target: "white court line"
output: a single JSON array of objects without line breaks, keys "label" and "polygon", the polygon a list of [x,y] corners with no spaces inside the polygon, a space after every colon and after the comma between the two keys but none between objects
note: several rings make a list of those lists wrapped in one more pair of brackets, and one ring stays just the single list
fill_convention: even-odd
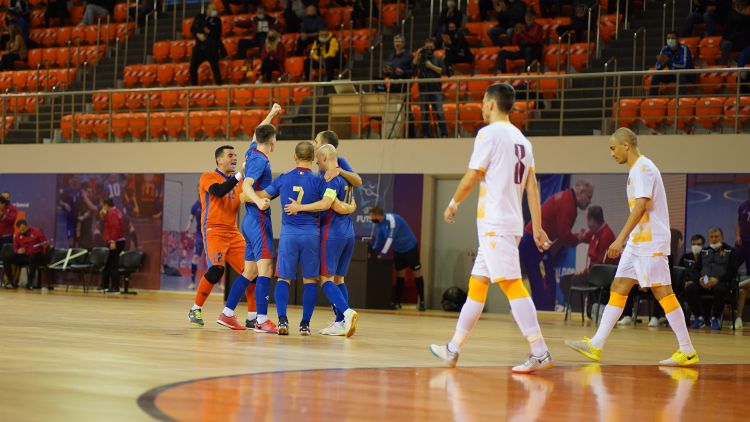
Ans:
[{"label": "white court line", "polygon": [[703,198],[696,200],[688,200],[687,204],[697,204],[709,202],[712,199],[712,195],[706,192],[701,191],[693,189],[688,189],[688,194],[692,193],[705,196]]}]

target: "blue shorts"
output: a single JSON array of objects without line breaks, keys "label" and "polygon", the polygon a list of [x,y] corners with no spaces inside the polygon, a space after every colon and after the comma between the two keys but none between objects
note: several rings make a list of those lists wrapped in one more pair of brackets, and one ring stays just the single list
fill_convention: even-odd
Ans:
[{"label": "blue shorts", "polygon": [[242,222],[242,233],[246,243],[245,256],[245,261],[258,261],[262,259],[271,259],[275,258],[271,217],[263,213],[255,215],[246,212]]},{"label": "blue shorts", "polygon": [[343,277],[347,274],[354,249],[355,239],[352,237],[345,239],[328,239],[323,241],[321,247],[321,275],[332,276],[338,276]]},{"label": "blue shorts", "polygon": [[277,262],[277,274],[279,278],[292,281],[296,279],[298,266],[301,264],[303,278],[318,278],[320,274],[320,239],[319,234],[311,235],[282,235],[279,244],[279,254]]},{"label": "blue shorts", "polygon": [[195,256],[202,256],[203,254],[204,249],[203,238],[201,233],[197,233],[195,238],[194,247],[194,252]]}]

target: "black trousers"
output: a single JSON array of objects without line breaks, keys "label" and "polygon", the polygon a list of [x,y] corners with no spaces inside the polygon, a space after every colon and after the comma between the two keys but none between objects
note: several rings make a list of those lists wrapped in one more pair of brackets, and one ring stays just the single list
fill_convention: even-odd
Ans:
[{"label": "black trousers", "polygon": [[713,294],[713,299],[711,311],[711,316],[719,319],[723,311],[725,302],[729,294],[730,290],[729,284],[720,282],[710,290],[704,288],[702,284],[698,281],[693,283],[685,288],[685,294],[690,307],[691,313],[696,317],[706,316],[702,301],[701,296],[705,294]]},{"label": "black trousers", "polygon": [[279,63],[276,60],[266,59],[261,62],[261,74],[263,78],[263,82],[269,82],[273,79],[272,74],[273,71],[280,71]]},{"label": "black trousers", "polygon": [[[326,77],[325,81],[330,81],[334,79],[334,73],[339,61],[338,58],[325,58],[324,61],[325,73]],[[310,81],[310,65],[312,64],[313,68],[316,69],[320,67],[319,61],[311,58],[306,58],[304,68],[305,76],[305,80]]]},{"label": "black trousers", "polygon": [[247,59],[247,53],[250,49],[255,48],[261,48],[265,40],[267,33],[258,33],[254,38],[240,39],[238,42],[237,59]]},{"label": "black trousers", "polygon": [[[40,253],[31,255],[21,254],[15,254],[4,262],[4,267],[9,280],[13,279],[13,272],[10,270],[15,266],[28,266],[28,286],[38,286],[36,279],[36,275],[40,266],[42,266],[44,262],[44,254]],[[13,280],[13,284],[17,284],[18,280]]]},{"label": "black trousers", "polygon": [[207,53],[196,47],[194,47],[192,57],[191,55],[189,71],[192,85],[197,86],[198,84],[198,69],[203,62],[208,61],[211,67],[216,85],[222,85],[219,63],[219,58],[218,51],[213,53]]},{"label": "black trousers", "polygon": [[4,53],[0,59],[0,70],[10,71],[14,69],[15,61],[21,60],[20,56],[16,53]]},{"label": "black trousers", "polygon": [[110,249],[105,266],[102,273],[102,277],[101,288],[105,289],[109,289],[113,291],[119,291],[119,275],[118,271],[120,254],[124,251],[126,244],[126,240],[122,240],[115,242],[115,250]]},{"label": "black trousers", "polygon": [[534,60],[538,60],[541,58],[542,46],[540,45],[527,45],[525,46],[520,46],[520,51],[516,52],[504,50],[500,51],[498,58],[498,70],[501,74],[506,72],[506,60],[513,60],[524,59],[525,61],[524,68],[528,67]]}]

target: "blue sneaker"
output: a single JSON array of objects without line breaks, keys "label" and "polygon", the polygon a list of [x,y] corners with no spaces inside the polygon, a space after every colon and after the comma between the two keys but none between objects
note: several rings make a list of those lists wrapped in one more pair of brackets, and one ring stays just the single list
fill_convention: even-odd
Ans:
[{"label": "blue sneaker", "polygon": [[700,318],[696,318],[690,325],[690,328],[693,329],[699,329],[704,327],[705,326],[705,322],[703,318],[704,317],[698,317]]},{"label": "blue sneaker", "polygon": [[721,330],[721,325],[718,319],[716,318],[712,318],[711,321],[711,329],[714,330]]}]

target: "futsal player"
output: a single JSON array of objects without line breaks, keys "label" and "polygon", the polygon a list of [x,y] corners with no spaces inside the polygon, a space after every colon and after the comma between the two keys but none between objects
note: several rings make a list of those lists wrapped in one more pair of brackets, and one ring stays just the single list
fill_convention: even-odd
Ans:
[{"label": "futsal player", "polygon": [[[203,327],[202,308],[214,285],[220,281],[225,271],[225,263],[230,265],[239,275],[235,283],[241,280],[255,279],[254,267],[243,266],[245,242],[237,226],[237,214],[240,203],[241,186],[237,184],[242,178],[242,174],[236,171],[237,157],[233,146],[225,145],[216,149],[215,154],[216,169],[212,172],[203,173],[200,178],[199,191],[202,212],[201,227],[205,248],[208,269],[200,281],[195,298],[195,302],[189,312],[189,320],[192,325]],[[246,293],[248,304],[248,318],[254,319],[255,306],[254,289],[247,288]],[[234,321],[233,326],[240,326],[236,322],[236,316],[231,316]]]},{"label": "futsal player", "polygon": [[185,232],[191,230],[194,221],[196,224],[196,231],[194,245],[194,252],[191,264],[191,282],[188,288],[193,290],[195,287],[195,280],[198,264],[203,254],[203,241],[200,222],[201,218],[201,202],[198,198],[191,208],[189,220]]},{"label": "futsal player", "polygon": [[[336,212],[333,208],[338,204],[352,204],[352,187],[340,174],[326,183],[326,194],[332,189],[336,195],[326,195],[319,201],[312,204],[302,205],[293,200],[285,206],[285,212],[293,215],[303,211],[322,211],[320,228],[321,246],[321,262],[320,279],[321,287],[334,308],[335,320],[331,325],[319,331],[319,334],[337,336],[352,336],[356,330],[355,323],[345,326],[345,313],[349,309],[348,298],[343,281],[347,273],[354,249],[355,237],[353,225],[349,213],[344,214]],[[336,149],[330,144],[324,144],[316,151],[316,160],[321,172],[326,172],[339,165]],[[355,206],[351,206],[350,212],[355,211]]]},{"label": "futsal player", "polygon": [[671,237],[667,199],[660,171],[651,160],[640,153],[636,134],[627,128],[618,128],[609,139],[610,155],[619,164],[627,164],[630,169],[627,184],[627,195],[630,215],[619,235],[608,249],[607,256],[614,259],[621,256],[611,290],[609,301],[605,309],[595,336],[590,339],[586,337],[580,341],[565,341],[568,346],[594,361],[599,361],[604,344],[623,311],[629,291],[636,283],[642,288],[650,288],[664,310],[667,319],[678,340],[679,348],[670,358],[659,363],[666,366],[686,366],[699,363],[699,358],[690,339],[682,309],[671,288],[671,276],[668,261]]},{"label": "futsal player", "polygon": [[538,323],[535,306],[522,282],[519,257],[518,245],[524,229],[523,218],[522,197],[525,189],[531,216],[533,239],[540,250],[548,249],[550,245],[549,238],[542,228],[540,198],[534,167],[534,161],[531,144],[516,127],[511,124],[509,115],[515,100],[515,90],[509,84],[496,84],[488,87],[483,99],[482,112],[484,120],[488,125],[480,130],[476,138],[468,169],[444,213],[445,222],[453,223],[461,202],[467,198],[476,184],[480,183],[477,213],[477,226],[479,238],[479,249],[469,282],[468,298],[461,311],[453,338],[446,346],[433,344],[429,347],[435,356],[448,362],[451,367],[456,366],[460,350],[479,319],[484,307],[490,284],[498,284],[509,300],[512,314],[522,333],[530,343],[531,353],[525,362],[511,369],[516,373],[528,373],[553,367],[553,361],[543,337]]}]

